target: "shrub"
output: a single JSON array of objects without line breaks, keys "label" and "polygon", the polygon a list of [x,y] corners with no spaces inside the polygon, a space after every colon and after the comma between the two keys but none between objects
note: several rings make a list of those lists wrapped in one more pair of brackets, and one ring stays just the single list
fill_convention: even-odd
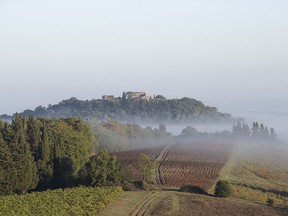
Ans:
[{"label": "shrub", "polygon": [[129,183],[125,183],[122,188],[123,188],[124,191],[135,191],[137,189],[135,185],[135,184],[128,182]]},{"label": "shrub", "polygon": [[197,186],[189,185],[185,185],[181,187],[180,190],[182,192],[187,192],[199,194],[207,194],[206,191],[205,191],[201,188]]},{"label": "shrub", "polygon": [[266,201],[266,203],[270,206],[272,206],[274,204],[274,200],[270,198],[269,197]]},{"label": "shrub", "polygon": [[227,197],[231,196],[232,192],[231,186],[230,185],[227,181],[221,180],[219,180],[216,185],[214,193],[217,197]]}]

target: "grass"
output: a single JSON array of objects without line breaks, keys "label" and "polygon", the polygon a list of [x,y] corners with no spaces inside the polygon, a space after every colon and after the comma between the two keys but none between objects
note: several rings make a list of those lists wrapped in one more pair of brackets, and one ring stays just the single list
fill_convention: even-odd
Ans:
[{"label": "grass", "polygon": [[288,156],[288,152],[282,145],[267,145],[256,143],[237,144],[228,164],[225,166],[220,175],[220,178],[228,181],[232,184],[232,188],[234,192],[232,196],[260,203],[266,203],[267,198],[271,198],[274,200],[274,204],[280,206],[288,206]]},{"label": "grass", "polygon": [[278,194],[271,192],[265,192],[261,190],[253,189],[254,188],[238,185],[232,185],[233,195],[233,197],[238,198],[244,199],[246,200],[255,202],[263,204],[267,204],[267,202],[268,198],[269,198],[273,199],[274,203],[274,205],[279,206],[288,206],[288,197]]}]

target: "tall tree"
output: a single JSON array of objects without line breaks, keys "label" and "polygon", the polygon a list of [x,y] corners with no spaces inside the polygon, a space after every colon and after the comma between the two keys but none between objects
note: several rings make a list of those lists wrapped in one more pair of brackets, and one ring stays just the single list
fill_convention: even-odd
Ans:
[{"label": "tall tree", "polygon": [[50,182],[53,176],[53,161],[51,161],[50,154],[50,150],[48,134],[46,130],[46,126],[44,121],[41,131],[42,132],[41,137],[40,145],[38,151],[39,159],[37,162],[38,171],[39,175],[39,183],[37,187],[38,190],[44,190],[48,188],[49,188],[51,182]]},{"label": "tall tree", "polygon": [[11,125],[14,133],[12,146],[12,155],[15,166],[17,178],[18,180],[15,185],[15,192],[21,194],[26,192],[29,190],[34,189],[37,185],[38,181],[37,168],[30,150],[30,146],[27,142],[26,133],[26,121],[18,114],[17,114]]},{"label": "tall tree", "polygon": [[254,137],[258,137],[259,135],[259,126],[258,122],[253,122],[252,129],[251,128],[252,132],[252,136]]},{"label": "tall tree", "polygon": [[277,138],[277,136],[274,128],[271,128],[270,131],[270,138],[275,139]]},{"label": "tall tree", "polygon": [[38,125],[36,120],[31,116],[30,116],[27,121],[27,140],[30,145],[30,148],[35,160],[37,160],[36,161],[40,159],[40,153],[39,149],[41,140],[41,136],[40,129]]},{"label": "tall tree", "polygon": [[260,136],[264,138],[265,136],[265,128],[263,123],[261,123],[260,126]]},{"label": "tall tree", "polygon": [[7,195],[12,193],[13,191],[14,186],[15,182],[15,173],[14,164],[10,150],[8,146],[4,141],[2,137],[2,135],[0,132],[0,195]]},{"label": "tall tree", "polygon": [[141,153],[137,158],[137,165],[136,163],[138,175],[140,175],[141,179],[141,183],[142,182],[150,181],[151,179],[152,173],[155,168],[155,163],[149,159],[151,158],[146,154]]},{"label": "tall tree", "polygon": [[50,160],[50,150],[48,136],[46,129],[46,127],[45,122],[42,128],[41,145],[41,157],[40,157],[42,161],[47,162]]},{"label": "tall tree", "polygon": [[118,182],[122,179],[121,178],[120,170],[118,162],[115,156],[110,156],[108,152],[104,147],[98,155],[94,157],[90,163],[90,175],[91,183],[93,186],[97,186],[110,185]]}]

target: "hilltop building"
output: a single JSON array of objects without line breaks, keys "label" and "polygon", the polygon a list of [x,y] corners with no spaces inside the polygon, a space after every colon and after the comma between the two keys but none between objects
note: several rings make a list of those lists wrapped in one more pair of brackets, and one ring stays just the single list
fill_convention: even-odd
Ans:
[{"label": "hilltop building", "polygon": [[149,101],[150,99],[150,97],[145,94],[147,93],[143,92],[132,92],[130,91],[125,93],[124,91],[123,96],[126,97],[124,98],[129,100],[134,99],[146,100]]},{"label": "hilltop building", "polygon": [[[150,97],[145,94],[147,93],[143,92],[134,92],[131,91],[127,92],[123,92],[122,99],[132,100],[136,99],[149,101],[150,99]],[[103,95],[102,98],[102,100],[107,101],[112,101],[117,99],[119,99],[113,96],[115,95]]]},{"label": "hilltop building", "polygon": [[117,99],[113,96],[115,95],[103,95],[102,98],[102,100],[109,101]]}]

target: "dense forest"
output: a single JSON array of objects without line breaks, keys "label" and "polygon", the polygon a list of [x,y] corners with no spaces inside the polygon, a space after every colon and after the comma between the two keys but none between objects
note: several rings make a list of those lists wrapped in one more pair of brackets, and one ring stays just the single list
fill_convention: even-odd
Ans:
[{"label": "dense forest", "polygon": [[[197,122],[225,122],[233,120],[230,114],[219,112],[216,107],[205,106],[201,101],[185,97],[181,99],[167,99],[160,95],[148,100],[138,99],[128,99],[124,97],[115,98],[112,100],[103,100],[101,99],[86,101],[79,100],[76,98],[65,100],[55,105],[50,105],[46,108],[42,106],[38,106],[35,110],[25,110],[20,114],[25,117],[31,116],[38,117],[60,118],[73,117],[80,117],[84,119],[111,120],[116,120],[130,122],[155,122],[161,122],[165,123],[170,122],[176,123]],[[0,118],[7,120],[11,119],[16,116],[1,115]]]},{"label": "dense forest", "polygon": [[116,158],[112,156],[104,149],[96,156],[90,157],[91,153],[96,151],[97,145],[93,132],[90,125],[77,118],[57,119],[52,119],[42,118],[34,119],[33,117],[25,118],[18,114],[10,124],[0,121],[0,195],[15,194],[22,194],[33,190],[40,191],[48,189],[63,188],[79,185],[105,185],[111,182],[115,183],[121,180],[120,174]]},{"label": "dense forest", "polygon": [[173,136],[166,131],[165,125],[160,125],[159,129],[150,127],[142,128],[138,125],[127,124],[123,124],[113,121],[88,123],[79,118],[50,119],[46,118],[23,117],[17,113],[11,123],[0,121],[0,195],[21,194],[32,191],[41,191],[49,189],[64,188],[80,185],[93,186],[103,186],[120,184],[122,180],[120,166],[115,156],[111,155],[110,152],[158,145],[171,142]]}]

